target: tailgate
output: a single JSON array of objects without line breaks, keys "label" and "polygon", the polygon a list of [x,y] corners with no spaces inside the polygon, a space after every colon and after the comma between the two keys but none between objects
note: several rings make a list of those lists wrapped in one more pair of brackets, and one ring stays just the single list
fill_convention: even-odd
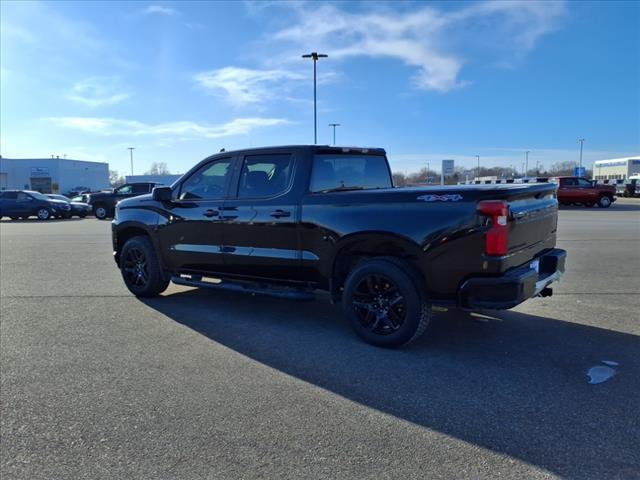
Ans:
[{"label": "tailgate", "polygon": [[504,271],[531,261],[548,249],[555,247],[556,240],[558,203],[556,196],[556,189],[554,184],[534,184],[518,189],[503,191],[491,198],[507,201],[508,207],[508,232],[507,255],[500,259],[498,271]]}]

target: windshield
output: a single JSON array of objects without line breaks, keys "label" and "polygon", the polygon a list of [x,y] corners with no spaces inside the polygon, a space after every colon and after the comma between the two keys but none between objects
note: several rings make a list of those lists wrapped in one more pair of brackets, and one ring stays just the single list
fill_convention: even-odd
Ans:
[{"label": "windshield", "polygon": [[356,155],[324,154],[315,156],[310,186],[310,192],[323,192],[337,190],[376,189],[392,187],[391,177],[385,156],[371,155]]}]

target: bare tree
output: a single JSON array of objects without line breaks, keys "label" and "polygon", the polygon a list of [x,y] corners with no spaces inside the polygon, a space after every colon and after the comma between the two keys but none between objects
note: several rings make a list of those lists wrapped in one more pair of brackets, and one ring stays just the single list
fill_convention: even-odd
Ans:
[{"label": "bare tree", "polygon": [[109,170],[109,182],[111,187],[114,188],[125,183],[125,180],[123,176],[116,170]]},{"label": "bare tree", "polygon": [[151,166],[149,170],[144,173],[147,175],[167,175],[171,174],[165,162],[152,162]]}]

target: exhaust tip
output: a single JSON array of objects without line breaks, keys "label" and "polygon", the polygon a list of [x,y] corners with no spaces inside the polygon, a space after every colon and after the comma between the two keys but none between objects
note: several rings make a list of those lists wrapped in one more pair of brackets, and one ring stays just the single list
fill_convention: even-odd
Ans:
[{"label": "exhaust tip", "polygon": [[540,295],[542,297],[549,297],[553,295],[553,289],[549,287],[547,287],[541,290]]}]

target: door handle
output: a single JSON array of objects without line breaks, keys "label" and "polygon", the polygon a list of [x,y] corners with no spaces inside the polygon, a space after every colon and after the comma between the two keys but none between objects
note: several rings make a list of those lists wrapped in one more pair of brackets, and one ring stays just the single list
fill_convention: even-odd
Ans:
[{"label": "door handle", "polygon": [[209,218],[214,217],[219,215],[219,211],[217,210],[209,209],[203,212],[203,214],[204,216]]},{"label": "door handle", "polygon": [[279,209],[270,213],[271,216],[275,218],[288,217],[291,215],[289,211],[286,211]]}]

